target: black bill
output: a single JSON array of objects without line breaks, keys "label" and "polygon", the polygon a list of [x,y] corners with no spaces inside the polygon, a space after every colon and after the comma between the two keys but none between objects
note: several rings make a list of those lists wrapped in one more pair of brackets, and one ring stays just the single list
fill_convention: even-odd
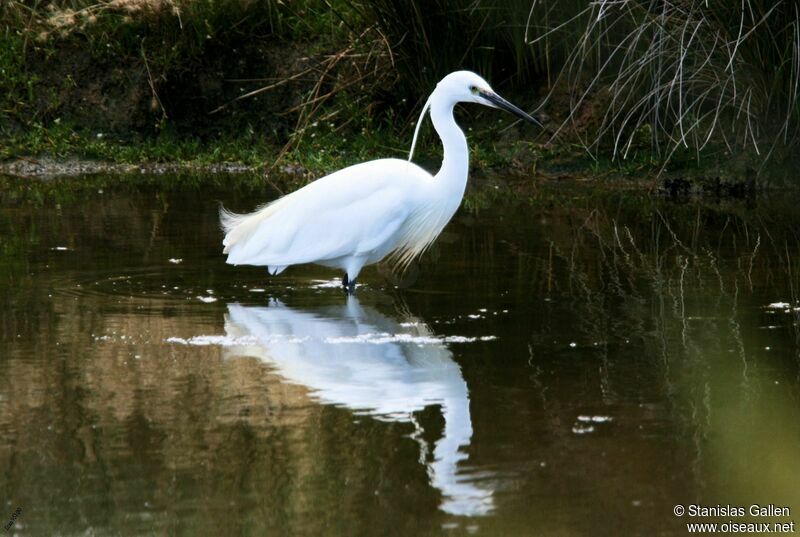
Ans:
[{"label": "black bill", "polygon": [[513,114],[522,119],[540,126],[542,126],[540,122],[532,116],[506,100],[495,93],[487,91],[480,91],[479,95],[497,107],[505,110]]}]

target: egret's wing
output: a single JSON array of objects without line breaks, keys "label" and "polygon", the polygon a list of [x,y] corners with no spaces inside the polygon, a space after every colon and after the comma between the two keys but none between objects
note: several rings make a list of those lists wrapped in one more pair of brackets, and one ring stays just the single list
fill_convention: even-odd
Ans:
[{"label": "egret's wing", "polygon": [[395,234],[405,232],[404,226],[413,208],[419,204],[419,197],[433,176],[412,163],[396,159],[381,159],[352,166],[322,178],[250,214],[239,216],[222,211],[222,221],[226,234],[224,242],[229,264],[267,265],[276,267],[309,262],[329,260],[344,256],[365,255],[379,248],[384,248],[396,239]]},{"label": "egret's wing", "polygon": [[290,265],[349,256],[367,255],[380,247],[395,234],[407,217],[409,211],[400,203],[401,197],[398,192],[391,190],[380,190],[367,197],[356,200],[344,206],[327,209],[301,219],[293,231],[293,239],[284,252],[270,252],[270,259],[276,259],[273,263]]},{"label": "egret's wing", "polygon": [[284,204],[269,218],[264,220],[252,231],[247,239],[234,245],[229,252],[228,262],[235,264],[274,265],[290,265],[336,258],[347,255],[366,255],[380,247],[398,231],[410,212],[400,189],[385,186],[381,188],[365,188],[355,196],[344,196],[335,192],[298,191],[290,196],[298,198]]}]

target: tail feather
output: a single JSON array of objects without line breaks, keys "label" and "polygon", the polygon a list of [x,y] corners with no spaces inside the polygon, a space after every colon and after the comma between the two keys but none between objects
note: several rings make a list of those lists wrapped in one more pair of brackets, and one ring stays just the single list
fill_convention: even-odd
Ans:
[{"label": "tail feather", "polygon": [[222,207],[220,209],[220,218],[221,226],[225,234],[223,241],[224,248],[223,253],[230,253],[231,249],[236,245],[245,242],[258,228],[260,224],[270,217],[274,215],[277,211],[284,203],[285,197],[276,201],[261,206],[251,213],[241,214],[234,213]]}]

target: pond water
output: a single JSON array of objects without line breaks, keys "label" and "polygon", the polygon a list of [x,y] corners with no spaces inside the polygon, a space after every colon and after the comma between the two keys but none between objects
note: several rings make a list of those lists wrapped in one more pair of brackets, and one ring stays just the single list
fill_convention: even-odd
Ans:
[{"label": "pond water", "polygon": [[[686,535],[686,522],[793,522],[800,509],[800,199],[781,194],[748,202],[675,202],[641,194],[561,185],[520,188],[501,179],[474,193],[434,247],[401,282],[375,267],[363,271],[355,298],[338,289],[339,274],[316,266],[295,267],[274,278],[258,267],[227,267],[220,251],[217,204],[243,211],[275,195],[269,188],[244,187],[233,178],[144,178],[139,180],[102,177],[37,184],[5,182],[0,191],[0,481],[3,525],[19,509],[11,535],[488,535]],[[676,506],[786,506],[791,515],[705,518],[673,514]]]}]

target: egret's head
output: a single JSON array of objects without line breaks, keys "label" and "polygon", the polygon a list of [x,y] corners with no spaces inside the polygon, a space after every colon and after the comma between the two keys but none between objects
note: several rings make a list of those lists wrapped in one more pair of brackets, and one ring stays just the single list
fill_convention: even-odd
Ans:
[{"label": "egret's head", "polygon": [[458,71],[445,76],[437,85],[437,90],[445,93],[456,102],[472,102],[509,111],[520,118],[533,123],[540,124],[536,119],[501,97],[491,89],[490,85],[481,76],[469,71]]},{"label": "egret's head", "polygon": [[414,150],[422,121],[427,111],[437,104],[451,107],[460,102],[472,102],[506,110],[523,119],[541,126],[538,120],[496,94],[482,77],[470,71],[456,71],[446,76],[438,83],[436,88],[430,96],[423,107],[416,125],[409,155],[409,161],[413,156]]}]

